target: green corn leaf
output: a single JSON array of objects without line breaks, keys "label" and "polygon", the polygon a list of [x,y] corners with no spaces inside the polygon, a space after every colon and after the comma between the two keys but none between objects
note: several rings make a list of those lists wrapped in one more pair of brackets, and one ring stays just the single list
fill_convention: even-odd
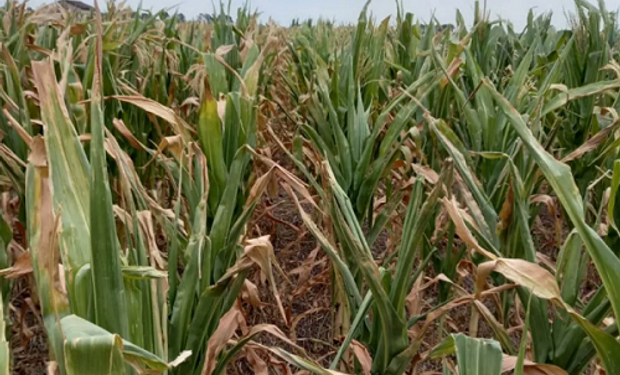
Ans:
[{"label": "green corn leaf", "polygon": [[[254,62],[250,59],[247,60],[246,63],[251,63],[250,67],[244,66],[245,73],[243,77],[247,90],[247,94],[250,98],[254,98],[257,94],[258,90],[258,86],[260,73],[264,59],[264,54],[268,49],[264,49]],[[258,50],[257,46],[253,46],[251,51],[252,51],[256,54]]]},{"label": "green corn leaf", "polygon": [[497,103],[507,116],[514,129],[532,154],[536,162],[553,188],[576,229],[579,233],[587,249],[595,264],[607,292],[616,316],[620,316],[620,291],[618,287],[620,283],[620,260],[598,235],[585,221],[582,199],[572,177],[570,167],[558,161],[543,148],[534,137],[521,116],[509,102],[498,93],[489,81],[485,81]]},{"label": "green corn leaf", "polygon": [[428,196],[424,196],[422,185],[422,180],[419,178],[416,182],[413,189],[403,228],[403,237],[399,251],[399,257],[390,297],[398,313],[403,314],[405,310],[405,300],[410,286],[415,280],[410,280],[410,275],[427,227],[432,221],[432,215],[436,208],[438,200],[442,192],[442,185],[446,177],[452,173],[452,165],[450,160],[444,164],[444,169],[439,181]]},{"label": "green corn leaf", "polygon": [[[9,257],[8,246],[13,236],[12,231],[7,222],[5,221],[1,211],[0,212],[0,269],[5,269],[10,267],[9,261]],[[10,280],[4,278],[0,278],[0,292],[5,297],[0,299],[0,303],[4,304],[4,306],[8,306],[8,304],[12,283]]]},{"label": "green corn leaf", "polygon": [[[220,278],[226,271],[230,265],[227,257],[232,254],[227,251],[228,245],[227,240],[238,241],[229,237],[237,205],[238,190],[241,184],[245,161],[245,150],[241,149],[238,153],[233,162],[221,199],[214,216],[214,224],[209,234],[211,241],[211,245],[210,262],[203,262],[203,277],[201,284],[203,290],[210,285],[212,281]],[[207,264],[213,269],[208,269]],[[221,253],[225,260],[222,260]]]},{"label": "green corn leaf", "polygon": [[126,363],[131,365],[141,373],[151,373],[158,374],[168,369],[168,364],[163,360],[128,341],[124,340],[119,336],[111,333],[92,323],[74,315],[69,315],[60,320],[61,329],[65,338],[64,348],[67,367],[67,374],[72,375],[90,374],[97,375],[118,375],[125,374]]},{"label": "green corn leaf", "polygon": [[[547,302],[535,296],[531,296],[531,293],[524,288],[518,288],[517,292],[523,304],[527,302],[529,306],[528,315],[530,317],[531,333],[533,340],[535,359],[537,363],[545,363],[553,344],[551,338],[551,328],[549,323],[547,307]],[[509,158],[508,160],[514,188],[515,199],[513,219],[517,221],[518,231],[518,235],[515,240],[524,250],[524,254],[523,258],[531,262],[536,262],[536,249],[533,241],[529,224],[530,220],[526,194],[521,177],[517,168]]]},{"label": "green corn leaf", "polygon": [[[170,355],[173,357],[179,355],[185,347],[185,340],[187,340],[189,326],[196,297],[196,285],[200,283],[199,275],[200,259],[204,262],[209,260],[208,256],[210,247],[210,243],[206,233],[206,202],[204,199],[200,204],[196,212],[189,243],[185,252],[188,262],[180,282],[172,308],[169,326],[170,332]],[[202,275],[203,278],[209,275]]]},{"label": "green corn leaf", "polygon": [[[10,347],[5,335],[6,329],[6,325],[4,311],[2,302],[0,304],[0,375],[10,375],[10,365],[11,361],[10,352]],[[0,289],[0,301],[2,301],[2,292]]]},{"label": "green corn leaf", "polygon": [[516,363],[514,375],[524,375],[524,365],[525,357],[527,346],[527,332],[530,331],[530,323],[531,303],[531,299],[528,303],[528,307],[526,311],[526,315],[525,317],[523,331],[525,334],[522,336],[519,348],[517,363]]},{"label": "green corn leaf", "polygon": [[610,224],[620,236],[620,213],[615,210],[616,204],[620,202],[620,194],[617,193],[620,187],[620,160],[615,160],[614,162],[610,196],[607,209],[608,215],[608,219]]},{"label": "green corn leaf", "polygon": [[[33,133],[30,122],[30,117],[21,81],[19,69],[17,64],[6,45],[2,45],[2,57],[3,59],[5,72],[6,86],[2,88],[6,90],[8,95],[19,104],[19,107],[17,115],[19,122],[24,128],[26,132],[32,135]],[[18,156],[23,159],[26,155],[26,148],[22,139],[18,137],[15,131],[12,128],[9,136],[11,137],[12,147]]]},{"label": "green corn leaf", "polygon": [[129,327],[127,317],[127,308],[120,264],[120,252],[113,211],[112,199],[108,177],[106,154],[104,146],[104,121],[102,97],[103,88],[102,65],[102,35],[101,16],[97,9],[97,20],[98,34],[95,45],[95,70],[91,95],[91,131],[92,135],[91,150],[90,212],[91,258],[91,270],[93,281],[94,303],[96,323],[103,328],[122,337],[129,337]]},{"label": "green corn leaf", "polygon": [[391,361],[407,348],[406,335],[406,324],[391,302],[382,284],[379,270],[374,261],[358,220],[355,215],[350,201],[342,189],[338,184],[334,176],[330,172],[330,183],[335,200],[334,205],[335,223],[340,223],[341,227],[336,229],[341,240],[347,242],[368,285],[373,294],[379,317],[378,323],[380,328],[380,344],[373,359],[373,371],[385,371],[390,365]]},{"label": "green corn leaf", "polygon": [[601,81],[597,82],[577,88],[568,90],[562,90],[551,99],[545,106],[542,111],[542,115],[548,114],[564,106],[571,101],[591,96],[615,89],[620,88],[620,80],[615,80],[613,81]]},{"label": "green corn leaf", "polygon": [[152,279],[164,279],[168,277],[167,273],[156,269],[152,267],[148,266],[122,266],[121,269],[123,277],[129,279],[143,280]]},{"label": "green corn leaf", "polygon": [[583,280],[585,270],[586,260],[582,251],[583,243],[580,237],[576,231],[572,231],[567,237],[560,251],[556,264],[557,269],[556,273],[556,277],[561,288],[563,300],[574,307],[578,300],[578,290]]},{"label": "green corn leaf", "polygon": [[222,128],[221,120],[218,114],[216,99],[213,96],[210,87],[209,82],[205,79],[205,90],[203,103],[200,108],[200,112],[198,124],[198,135],[203,152],[207,158],[210,188],[209,195],[209,207],[211,211],[215,211],[227,185],[227,170],[224,158]]},{"label": "green corn leaf", "polygon": [[226,69],[221,63],[216,60],[215,54],[211,53],[206,53],[204,56],[204,61],[206,69],[208,73],[208,77],[213,96],[216,98],[219,98],[220,94],[228,94],[228,84],[226,80]]},{"label": "green corn leaf", "polygon": [[462,334],[452,334],[442,341],[442,343],[435,347],[429,356],[432,358],[438,358],[455,353],[459,375],[500,375],[502,372],[503,355],[499,343],[494,340],[476,338],[472,338]]},{"label": "green corn leaf", "polygon": [[502,357],[501,349],[496,341],[483,339],[474,339],[458,333],[455,337],[455,346],[459,375],[495,375],[501,373]]}]

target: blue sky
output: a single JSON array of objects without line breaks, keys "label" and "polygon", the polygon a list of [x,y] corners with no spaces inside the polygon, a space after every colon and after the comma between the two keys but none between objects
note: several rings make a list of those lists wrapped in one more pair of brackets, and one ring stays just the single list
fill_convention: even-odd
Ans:
[{"label": "blue sky", "polygon": [[[250,5],[261,12],[264,21],[270,17],[279,23],[288,26],[293,18],[313,18],[324,17],[347,23],[355,21],[366,0],[251,0]],[[534,8],[537,13],[552,11],[554,24],[561,27],[566,25],[566,12],[571,12],[574,8],[574,0],[487,0],[487,5],[493,17],[511,20],[517,28],[523,27],[529,9]],[[455,9],[459,8],[468,22],[473,19],[474,0],[402,0],[406,10],[415,14],[419,19],[428,20],[433,12],[442,23],[451,23],[454,19]],[[190,17],[202,12],[211,12],[213,8],[211,0],[142,0],[143,7],[148,9],[157,10],[171,6],[178,5],[181,12]],[[373,0],[370,7],[375,16],[382,19],[396,12],[396,4],[394,0]],[[620,6],[620,0],[606,0],[608,10],[618,10]],[[33,6],[50,2],[50,0],[32,0],[28,2]],[[141,0],[126,0],[127,4],[133,7],[137,6]],[[233,7],[243,4],[246,0],[232,0]],[[93,0],[81,0],[90,4]],[[106,0],[99,0],[102,4]]]}]

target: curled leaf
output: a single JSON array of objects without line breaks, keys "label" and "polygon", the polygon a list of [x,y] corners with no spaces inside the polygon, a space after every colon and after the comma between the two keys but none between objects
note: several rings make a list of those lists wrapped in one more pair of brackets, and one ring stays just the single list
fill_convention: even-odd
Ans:
[{"label": "curled leaf", "polygon": [[25,252],[19,256],[12,266],[6,269],[0,270],[0,275],[8,279],[15,279],[33,272],[33,267],[30,252]]},{"label": "curled leaf", "polygon": [[561,297],[560,290],[557,284],[555,277],[545,269],[537,264],[521,259],[498,258],[498,259],[480,264],[478,268],[477,281],[477,294],[482,291],[488,275],[493,271],[500,273],[510,280],[520,285],[531,289],[533,294],[544,299],[560,301]]},{"label": "curled leaf", "polygon": [[[523,374],[526,375],[567,375],[568,373],[563,369],[557,366],[549,364],[538,364],[526,359],[524,363]],[[505,355],[503,357],[502,369],[502,373],[510,372],[514,371],[517,363],[518,357]]]}]

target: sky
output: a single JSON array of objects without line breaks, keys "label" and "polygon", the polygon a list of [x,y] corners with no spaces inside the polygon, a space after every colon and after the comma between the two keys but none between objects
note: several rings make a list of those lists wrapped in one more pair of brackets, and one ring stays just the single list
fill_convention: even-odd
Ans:
[{"label": "sky", "polygon": [[[289,25],[291,21],[296,18],[304,19],[311,18],[315,19],[322,17],[345,23],[355,22],[366,0],[249,0],[252,9],[258,9],[262,14],[261,19],[265,21],[271,18],[282,25]],[[545,12],[553,11],[553,24],[560,28],[567,24],[567,13],[572,12],[574,8],[574,0],[487,0],[487,6],[493,19],[500,18],[510,20],[518,30],[525,25],[528,11],[533,8],[537,14]],[[402,0],[405,10],[414,14],[416,18],[423,21],[428,20],[433,12],[441,23],[454,23],[456,8],[460,9],[466,20],[471,23],[474,12],[474,0]],[[155,11],[176,5],[180,11],[190,18],[202,12],[211,13],[213,9],[213,0],[142,0],[143,8]],[[370,9],[376,18],[382,19],[396,13],[396,0],[372,0]],[[608,10],[620,10],[620,0],[606,0]],[[50,2],[50,0],[30,0],[29,5],[34,6]],[[232,8],[244,4],[247,0],[232,0]],[[137,7],[141,0],[125,0],[131,7]],[[82,0],[83,2],[92,4],[92,0]],[[106,0],[99,0],[102,4]],[[598,0],[589,0],[594,3]],[[214,1],[219,5],[219,0]]]}]

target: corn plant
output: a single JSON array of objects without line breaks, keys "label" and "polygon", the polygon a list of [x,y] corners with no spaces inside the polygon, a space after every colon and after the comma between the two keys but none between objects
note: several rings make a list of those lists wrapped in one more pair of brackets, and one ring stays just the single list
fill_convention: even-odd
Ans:
[{"label": "corn plant", "polygon": [[[441,185],[437,185],[423,205],[424,191],[422,182],[418,180],[412,191],[403,229],[403,237],[398,253],[399,262],[394,277],[385,269],[375,264],[369,243],[373,241],[364,234],[359,220],[355,215],[351,202],[326,163],[330,187],[329,194],[328,213],[333,219],[332,223],[337,243],[330,241],[327,235],[321,231],[297,201],[300,212],[305,223],[333,262],[338,286],[346,296],[343,302],[347,304],[353,319],[345,340],[332,364],[332,369],[336,369],[345,350],[354,338],[359,338],[369,349],[373,360],[372,371],[379,373],[399,374],[404,372],[416,353],[416,344],[409,345],[407,335],[408,322],[405,309],[405,298],[421,272],[411,273],[420,243],[428,224],[433,216],[441,190]],[[362,284],[355,281],[352,270],[343,259],[357,259],[358,271],[362,277]],[[371,306],[374,317],[371,321],[368,317]],[[364,285],[369,289],[364,293]],[[446,176],[451,170],[447,167]]]},{"label": "corn plant", "polygon": [[[129,9],[110,2],[106,13],[69,11],[56,4],[33,10],[12,1],[0,10],[0,193],[21,204],[13,219],[5,211],[0,221],[0,370],[10,371],[11,290],[23,264],[15,256],[18,240],[27,245],[52,360],[61,374],[114,373],[220,374],[249,347],[313,373],[404,374],[426,360],[442,360],[444,373],[496,375],[501,372],[579,374],[596,365],[613,375],[620,372],[617,318],[620,313],[618,242],[620,163],[618,159],[620,73],[616,14],[603,4],[578,0],[568,29],[554,28],[551,14],[529,13],[523,32],[505,20],[491,21],[488,10],[476,3],[473,26],[457,11],[454,25],[442,25],[432,17],[424,24],[398,3],[395,20],[374,21],[365,4],[355,25],[338,25],[326,20],[294,22],[290,29],[260,24],[257,13],[244,5],[232,20],[230,7],[223,4],[204,20],[185,22],[180,15]],[[339,340],[324,370],[274,326],[243,327],[241,296],[256,265],[263,272],[285,326],[297,325],[281,302],[271,269],[275,254],[267,237],[250,238],[246,230],[265,190],[278,181],[287,190],[306,226],[331,262],[332,329]],[[464,307],[469,311],[468,327],[458,332],[449,324],[453,308]],[[274,149],[287,153],[303,181],[269,157]],[[259,332],[269,332],[285,342],[288,350],[253,341]],[[559,251],[548,249],[538,232],[550,232]],[[274,128],[273,122],[282,118],[292,127]],[[432,288],[436,296],[432,303],[422,303]],[[581,288],[586,281],[594,286],[588,295]],[[24,239],[17,230],[21,222],[27,230]],[[482,321],[491,331],[483,338]]]},{"label": "corn plant", "polygon": [[[29,148],[25,185],[28,237],[52,359],[57,362],[61,373],[74,374],[96,371],[102,373],[162,372],[185,373],[221,373],[230,357],[215,365],[222,348],[207,347],[210,337],[217,332],[220,320],[233,305],[252,266],[259,263],[271,282],[271,246],[265,237],[243,245],[245,226],[271,175],[255,180],[248,151],[256,145],[256,102],[258,79],[264,57],[258,46],[249,44],[235,51],[244,53],[244,59],[232,67],[213,52],[202,53],[204,76],[203,100],[195,114],[197,125],[195,130],[184,120],[157,100],[137,96],[129,81],[117,80],[112,73],[127,63],[106,53],[115,34],[127,32],[122,28],[104,30],[101,17],[97,15],[89,44],[78,47],[92,52],[83,69],[78,69],[72,60],[74,41],[68,38],[59,40],[57,47],[67,57],[56,62],[49,59],[31,62],[39,109],[33,113],[44,126],[41,135],[34,136],[21,124],[29,122],[18,116],[12,119],[13,130]],[[148,192],[128,153],[121,146],[119,140],[126,142],[161,166],[175,187],[174,210],[164,208]],[[115,114],[140,111],[155,123],[158,117],[170,125],[160,143],[170,146],[153,149],[139,136],[141,128],[129,127]],[[170,235],[170,252],[164,255],[155,241],[157,223]],[[225,96],[226,112],[219,115],[217,98]],[[119,191],[112,193],[110,176],[118,178]],[[87,129],[90,133],[89,144],[83,145],[79,139]],[[88,95],[89,109],[81,108],[82,95]],[[110,18],[124,17],[125,11],[107,13]],[[199,142],[192,142],[189,135],[197,132]],[[56,77],[56,66],[63,72],[63,80]],[[235,35],[229,27],[219,35]],[[123,117],[131,125],[135,116]],[[119,132],[123,138],[116,139],[113,132]],[[169,150],[173,158],[163,156]],[[235,38],[218,42],[235,42]],[[17,107],[30,112],[30,107]]]},{"label": "corn plant", "polygon": [[[433,67],[444,74],[443,82],[426,96],[415,95],[424,106],[423,111],[447,120],[428,120],[416,147],[435,169],[439,169],[443,153],[437,153],[437,143],[453,158],[462,197],[478,239],[489,251],[486,255],[522,258],[535,264],[537,249],[531,234],[531,223],[539,211],[538,206],[529,204],[530,197],[547,182],[554,190],[569,186],[567,181],[556,186],[554,181],[540,179],[539,168],[544,169],[528,147],[518,141],[524,137],[511,123],[511,113],[504,111],[494,93],[503,92],[502,100],[527,113],[532,122],[532,134],[548,148],[556,144],[558,122],[565,121],[565,105],[589,105],[582,123],[601,128],[586,131],[586,138],[574,143],[571,149],[558,154],[567,163],[585,160],[601,162],[603,158],[587,152],[598,147],[616,152],[614,140],[603,136],[617,128],[613,110],[595,110],[591,103],[612,107],[615,100],[617,85],[612,73],[607,80],[572,88],[564,95],[557,92],[568,76],[561,73],[571,63],[570,59],[579,43],[602,52],[595,55],[606,60],[607,47],[600,47],[598,32],[589,32],[591,42],[577,41],[581,36],[569,32],[557,33],[542,26],[549,23],[548,17],[529,20],[527,30],[520,36],[498,24],[489,23],[481,12],[472,31],[463,30],[460,20],[452,37],[457,35],[461,43],[450,45],[451,32],[445,30],[432,41],[406,31],[413,28],[412,17],[399,14],[398,30],[402,38],[393,50],[391,67],[404,77],[418,77],[412,70]],[[581,202],[582,196],[573,190],[559,200],[576,227],[564,244],[559,265],[571,268],[558,274],[563,297],[570,308],[580,308],[585,318],[578,318],[566,331],[559,326],[571,316],[560,311],[553,324],[549,325],[547,301],[522,287],[517,290],[522,304],[529,305],[535,358],[538,363],[552,362],[573,373],[579,373],[593,357],[596,347],[604,362],[608,360],[605,350],[597,340],[609,341],[609,336],[592,328],[589,324],[599,325],[612,308],[601,289],[588,304],[581,305],[575,289],[583,276],[587,258],[580,254],[581,236],[568,207],[576,203],[564,200],[567,195]],[[340,142],[331,147],[324,140],[339,139],[335,135],[321,136],[320,129],[341,130],[342,138],[355,134],[350,125],[327,124],[330,118],[337,118],[337,111],[320,111],[321,107],[344,108],[330,103],[337,94],[324,92],[337,81],[337,69],[328,70],[307,45],[308,56],[317,77],[316,92],[326,105],[315,105],[316,99],[308,99],[311,119],[326,118],[316,122],[316,134],[304,128],[309,138],[323,154],[346,197],[352,200],[358,220],[365,212],[354,205],[359,200],[344,175],[349,148],[341,147],[347,143]],[[614,17],[601,6],[600,10],[584,2],[576,2],[581,22],[576,32],[587,33],[602,22],[607,25],[600,41],[613,44]],[[504,350],[511,354],[517,354],[503,329],[498,327],[496,334]],[[438,259],[439,270],[449,273],[463,253],[453,259]],[[416,48],[426,48],[425,53],[411,66],[412,57],[398,56]],[[590,185],[586,197],[591,200],[593,187],[600,193],[607,184],[592,184],[591,178],[584,178]],[[553,45],[558,53],[553,60],[539,59],[540,54],[549,50]],[[512,291],[503,294],[504,315],[510,312]],[[343,252],[345,259],[353,259],[352,268],[359,266],[361,255],[348,256]],[[330,211],[336,228],[345,219]],[[595,224],[600,222],[600,205],[593,208]],[[369,236],[362,231],[350,230],[361,241]],[[448,228],[448,238],[454,238],[456,222]],[[511,64],[515,74],[504,77],[504,71]],[[335,228],[337,241],[347,243]],[[433,23],[424,31],[434,36]],[[614,325],[606,330],[613,335],[616,330]],[[617,261],[612,256],[605,263],[612,264]],[[612,361],[605,364],[609,370],[615,366]],[[590,204],[578,203],[579,211]],[[344,267],[339,261],[332,259],[338,268]],[[581,342],[589,333],[591,341]],[[597,137],[592,137],[601,129],[606,129]],[[352,46],[359,33],[350,39]],[[449,105],[452,98],[458,106]],[[603,246],[600,237],[594,240]],[[476,255],[476,264],[483,259]],[[616,282],[607,281],[609,288]],[[609,162],[602,169],[612,167]],[[371,353],[377,354],[371,344]],[[348,92],[340,88],[339,94]]]}]

